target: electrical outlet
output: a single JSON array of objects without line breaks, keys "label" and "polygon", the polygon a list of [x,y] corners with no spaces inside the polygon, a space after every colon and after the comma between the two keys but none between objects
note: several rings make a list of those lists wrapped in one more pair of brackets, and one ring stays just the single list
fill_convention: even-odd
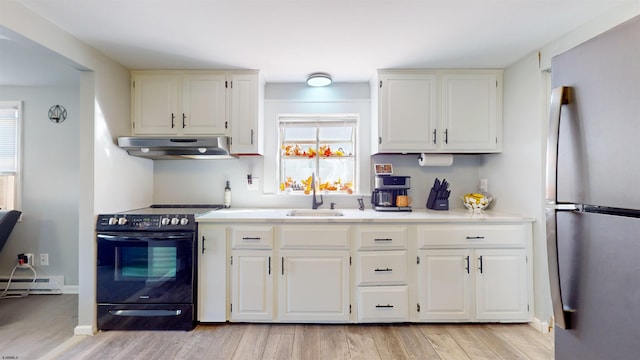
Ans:
[{"label": "electrical outlet", "polygon": [[44,253],[40,254],[40,265],[43,266],[48,266],[49,264],[49,257],[47,253]]}]

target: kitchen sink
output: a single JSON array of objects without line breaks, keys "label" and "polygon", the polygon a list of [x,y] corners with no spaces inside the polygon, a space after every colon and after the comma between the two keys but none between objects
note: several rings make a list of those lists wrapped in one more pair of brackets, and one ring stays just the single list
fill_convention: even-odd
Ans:
[{"label": "kitchen sink", "polygon": [[304,217],[326,217],[345,216],[342,212],[338,210],[292,210],[286,213],[287,216]]}]

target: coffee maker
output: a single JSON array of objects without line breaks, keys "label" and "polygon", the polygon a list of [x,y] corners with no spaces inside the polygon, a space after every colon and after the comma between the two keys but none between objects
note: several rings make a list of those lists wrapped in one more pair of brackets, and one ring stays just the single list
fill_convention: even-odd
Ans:
[{"label": "coffee maker", "polygon": [[396,205],[397,196],[407,196],[410,188],[410,176],[377,175],[374,179],[374,188],[371,199],[374,210],[379,211],[412,211],[410,206],[401,207]]}]

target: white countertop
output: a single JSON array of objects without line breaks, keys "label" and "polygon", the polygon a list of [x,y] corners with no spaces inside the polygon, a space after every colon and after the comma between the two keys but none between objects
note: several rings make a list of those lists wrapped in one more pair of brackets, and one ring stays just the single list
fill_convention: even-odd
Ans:
[{"label": "white countertop", "polygon": [[[196,217],[196,222],[203,223],[270,222],[294,223],[325,222],[337,223],[386,222],[419,223],[431,222],[532,222],[534,219],[511,214],[499,213],[490,210],[480,213],[476,213],[463,209],[456,209],[444,211],[438,211],[426,209],[415,209],[411,212],[380,212],[369,209],[362,211],[355,209],[338,209],[334,210],[322,209],[318,210],[304,209],[272,209],[256,208],[234,209],[223,209],[209,212]],[[291,216],[287,215],[293,210],[309,213],[314,212],[314,216]],[[325,213],[331,211],[340,211],[344,216],[333,216]],[[315,212],[323,215],[318,216]]]}]

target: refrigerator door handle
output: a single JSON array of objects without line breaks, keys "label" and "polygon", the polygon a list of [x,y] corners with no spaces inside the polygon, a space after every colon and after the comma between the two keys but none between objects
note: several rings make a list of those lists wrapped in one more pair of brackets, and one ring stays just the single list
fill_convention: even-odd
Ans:
[{"label": "refrigerator door handle", "polygon": [[570,329],[571,325],[570,321],[573,310],[564,305],[561,292],[561,283],[558,256],[557,231],[557,226],[556,215],[557,211],[579,210],[570,206],[557,205],[557,169],[559,135],[562,105],[566,105],[570,103],[569,97],[571,87],[561,87],[553,88],[551,93],[550,112],[547,145],[546,184],[546,192],[545,196],[547,205],[546,216],[547,254],[548,259],[549,277],[553,311],[556,324],[561,328],[566,329]]},{"label": "refrigerator door handle", "polygon": [[556,325],[563,329],[571,329],[571,315],[575,310],[564,304],[561,291],[561,283],[558,256],[557,236],[556,217],[557,210],[552,207],[546,209],[546,224],[547,246],[548,268],[553,311]]},{"label": "refrigerator door handle", "polygon": [[551,93],[550,111],[547,146],[546,183],[546,200],[547,204],[552,205],[557,202],[557,164],[560,122],[562,105],[569,104],[570,87],[558,87],[553,89]]}]

